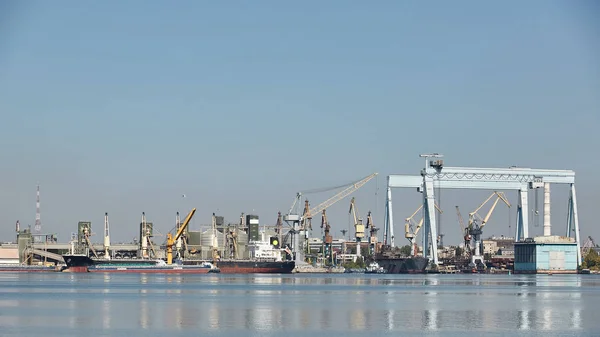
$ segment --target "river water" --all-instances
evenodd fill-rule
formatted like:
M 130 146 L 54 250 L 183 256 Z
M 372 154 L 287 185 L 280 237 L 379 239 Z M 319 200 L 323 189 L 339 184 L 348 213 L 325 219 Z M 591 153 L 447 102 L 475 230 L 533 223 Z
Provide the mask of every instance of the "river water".
M 497 336 L 600 336 L 600 277 L 595 275 L 369 275 L 351 274 L 329 275 L 180 275 L 32 273 L 1 273 L 0 278 L 0 336 L 193 336 L 305 336 L 309 335 L 370 336 Z

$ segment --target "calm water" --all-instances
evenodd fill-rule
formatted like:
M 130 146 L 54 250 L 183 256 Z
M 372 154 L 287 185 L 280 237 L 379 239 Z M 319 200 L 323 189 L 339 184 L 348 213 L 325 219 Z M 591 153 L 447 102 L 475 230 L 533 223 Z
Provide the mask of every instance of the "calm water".
M 162 336 L 188 336 L 201 334 L 205 336 L 282 336 L 330 335 L 359 336 L 399 335 L 450 336 L 540 336 L 600 336 L 600 277 L 593 275 L 546 276 L 438 275 L 286 275 L 138 275 L 48 273 L 9 274 L 3 272 L 0 276 L 0 336 Z

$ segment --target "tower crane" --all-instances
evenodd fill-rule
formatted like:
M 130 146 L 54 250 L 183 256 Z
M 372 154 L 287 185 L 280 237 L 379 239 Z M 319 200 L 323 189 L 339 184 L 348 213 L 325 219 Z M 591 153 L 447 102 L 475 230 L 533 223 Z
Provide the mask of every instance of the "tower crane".
M 296 256 L 296 261 L 304 261 L 303 250 L 300 246 L 300 239 L 299 234 L 304 233 L 304 242 L 306 242 L 312 229 L 311 221 L 314 214 L 319 214 L 324 210 L 358 190 L 369 181 L 378 175 L 378 173 L 374 173 L 353 183 L 322 189 L 318 189 L 301 192 L 298 192 L 287 214 L 283 219 L 291 227 L 288 233 L 290 233 L 293 241 L 293 249 Z M 323 192 L 334 190 L 340 188 L 344 189 L 312 209 L 307 199 L 304 202 L 304 208 L 301 216 L 299 215 L 298 208 L 302 203 L 302 199 L 305 194 Z
M 483 260 L 481 244 L 481 237 L 483 228 L 489 220 L 490 217 L 498 203 L 501 199 L 510 209 L 511 205 L 505 196 L 503 192 L 494 191 L 479 207 L 469 214 L 468 227 L 465 234 L 474 240 L 474 249 L 471 260 L 471 263 L 477 266 L 481 266 L 483 264 Z M 485 217 L 481 217 L 478 213 L 484 205 L 488 203 L 495 195 L 496 198 Z
M 167 233 L 167 241 L 166 245 L 167 259 L 167 264 L 171 266 L 173 259 L 173 247 L 176 243 L 176 242 L 181 236 L 187 227 L 189 223 L 196 211 L 196 208 L 193 208 L 187 216 L 184 221 L 181 225 L 174 236 L 171 235 L 171 233 Z
M 418 248 L 415 239 L 423 224 L 425 218 L 420 218 L 422 219 L 417 222 L 414 221 L 414 218 L 419 211 L 421 211 L 423 206 L 421 205 L 411 216 L 405 219 L 405 238 L 409 241 L 411 248 L 411 255 L 416 256 L 418 252 Z M 441 214 L 444 213 L 437 204 L 434 204 L 436 210 Z
M 360 216 L 358 212 L 356 206 L 355 199 L 354 197 L 351 199 L 349 213 L 353 214 L 354 224 L 355 229 L 356 249 L 356 255 L 361 258 L 361 242 L 364 237 L 364 229 L 363 220 Z

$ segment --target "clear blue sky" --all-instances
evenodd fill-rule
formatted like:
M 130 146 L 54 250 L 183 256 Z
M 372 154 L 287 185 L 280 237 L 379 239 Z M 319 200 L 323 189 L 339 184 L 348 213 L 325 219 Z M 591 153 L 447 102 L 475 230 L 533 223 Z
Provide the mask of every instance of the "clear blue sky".
M 356 194 L 358 209 L 376 211 L 375 219 L 382 227 L 385 177 L 391 173 L 417 174 L 424 163 L 417 156 L 424 152 L 443 152 L 447 166 L 520 167 L 576 169 L 583 235 L 600 236 L 594 208 L 599 204 L 598 154 L 600 117 L 600 6 L 592 1 L 539 1 L 487 3 L 476 1 L 453 2 L 381 1 L 375 3 L 340 1 L 290 3 L 278 1 L 245 2 L 163 1 L 91 2 L 0 2 L 0 137 L 1 145 L 0 240 L 14 240 L 14 224 L 17 219 L 24 225 L 35 223 L 35 183 L 41 183 L 43 231 L 58 233 L 60 241 L 66 241 L 79 220 L 91 220 L 100 243 L 104 212 L 109 212 L 113 241 L 129 241 L 136 233 L 142 210 L 163 234 L 174 226 L 175 211 L 198 207 L 192 230 L 209 221 L 213 211 L 236 223 L 240 212 L 259 214 L 263 223 L 274 223 L 278 211 L 287 211 L 297 190 L 336 185 L 379 171 L 378 188 L 373 182 Z M 441 197 L 448 243 L 458 242 L 459 232 L 453 205 L 460 205 L 466 214 L 487 196 L 487 192 L 448 191 Z M 413 191 L 395 192 L 396 236 L 402 245 L 403 219 L 418 206 L 420 195 Z M 563 233 L 566 189 L 555 187 L 553 221 L 557 235 Z M 330 217 L 335 231 L 348 226 L 348 199 L 331 208 Z M 490 222 L 488 234 L 510 234 L 506 223 L 515 221 L 501 209 Z M 331 195 L 323 194 L 310 197 L 314 206 Z

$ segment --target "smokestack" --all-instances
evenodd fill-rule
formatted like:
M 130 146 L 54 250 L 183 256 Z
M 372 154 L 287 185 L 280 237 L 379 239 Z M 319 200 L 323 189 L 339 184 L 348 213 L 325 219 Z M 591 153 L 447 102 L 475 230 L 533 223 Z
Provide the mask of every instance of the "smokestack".
M 551 234 L 551 229 L 550 198 L 550 184 L 546 182 L 545 184 L 544 182 L 544 213 L 543 234 L 545 236 L 550 236 Z

